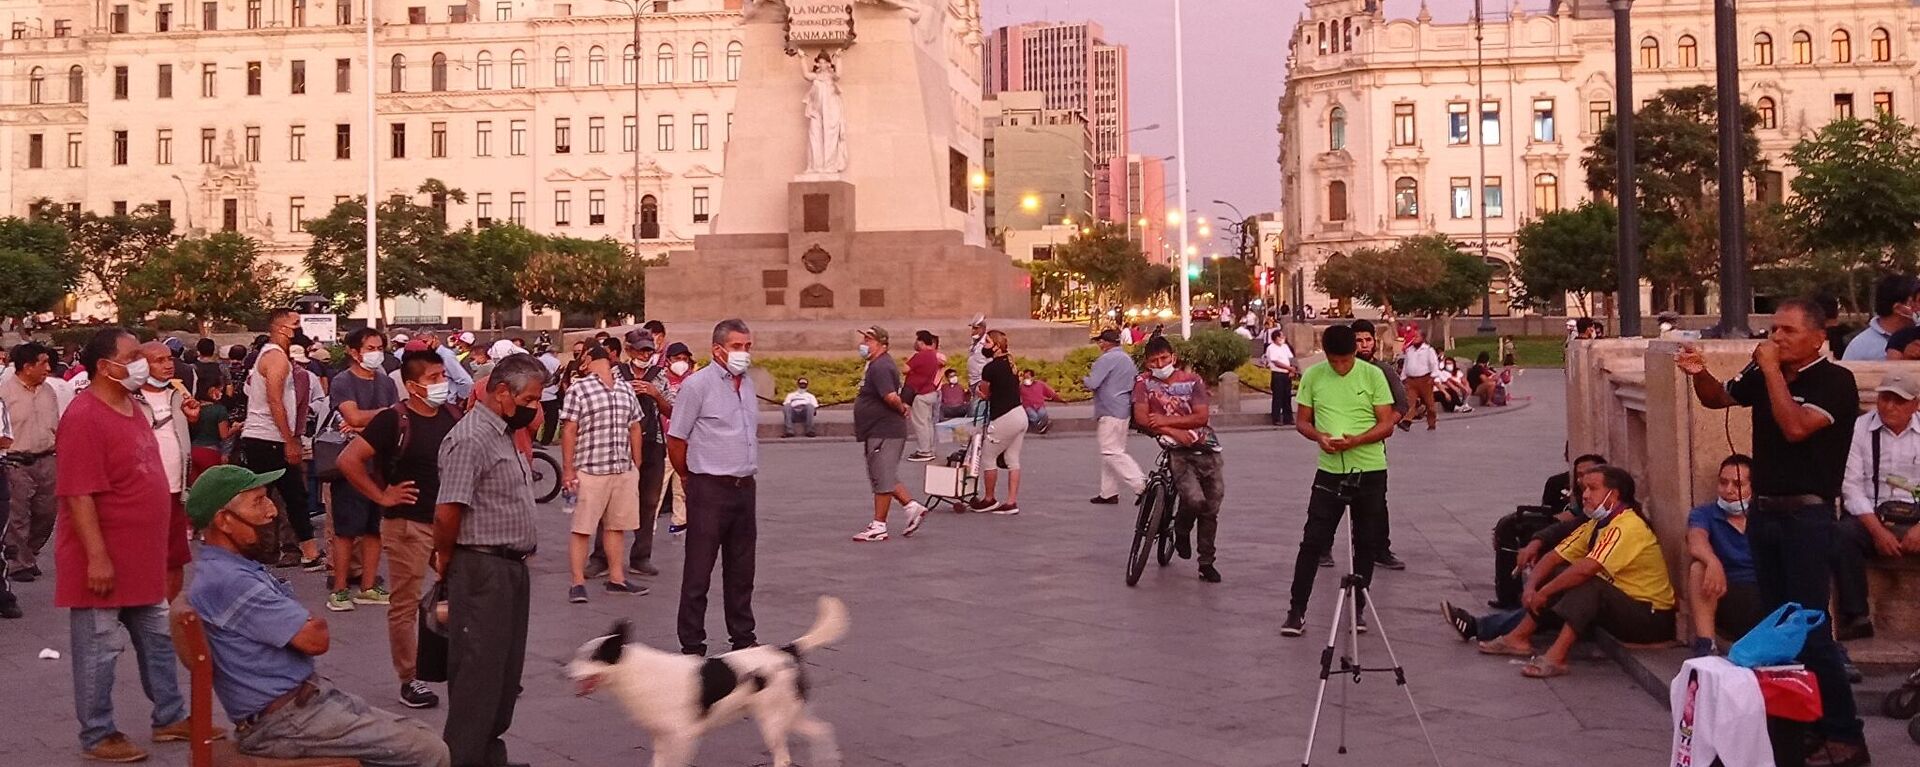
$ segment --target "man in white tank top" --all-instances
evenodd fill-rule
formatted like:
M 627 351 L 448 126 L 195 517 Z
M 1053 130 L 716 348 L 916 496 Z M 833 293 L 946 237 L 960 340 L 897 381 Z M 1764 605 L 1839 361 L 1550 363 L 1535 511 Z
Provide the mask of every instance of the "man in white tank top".
M 285 468 L 285 473 L 271 486 L 277 491 L 300 545 L 302 567 L 310 571 L 325 569 L 325 563 L 318 551 L 311 519 L 308 513 L 308 497 L 303 475 L 302 445 L 299 437 L 293 367 L 287 351 L 299 327 L 299 316 L 294 310 L 283 308 L 272 311 L 269 321 L 269 342 L 261 348 L 244 384 L 247 408 L 238 446 L 242 464 L 258 474 Z

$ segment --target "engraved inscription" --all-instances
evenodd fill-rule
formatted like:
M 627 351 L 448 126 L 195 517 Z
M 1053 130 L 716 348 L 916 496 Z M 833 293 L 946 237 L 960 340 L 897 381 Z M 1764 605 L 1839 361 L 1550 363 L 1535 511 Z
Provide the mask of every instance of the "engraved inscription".
M 788 271 L 784 269 L 769 269 L 763 270 L 762 277 L 763 289 L 773 290 L 788 288 Z
M 813 194 L 803 194 L 803 232 L 827 232 L 831 230 L 830 219 L 830 194 Z
M 816 283 L 801 290 L 799 298 L 799 308 L 832 308 L 834 304 L 834 295 L 832 290 L 823 285 Z
M 861 307 L 884 307 L 885 303 L 885 289 L 861 289 L 859 298 Z

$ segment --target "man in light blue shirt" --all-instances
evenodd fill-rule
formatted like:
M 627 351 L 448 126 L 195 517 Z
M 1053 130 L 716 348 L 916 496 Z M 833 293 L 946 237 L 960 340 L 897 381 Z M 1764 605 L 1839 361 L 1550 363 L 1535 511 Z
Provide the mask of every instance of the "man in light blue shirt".
M 1847 361 L 1885 361 L 1889 338 L 1893 333 L 1915 325 L 1912 303 L 1920 287 L 1912 277 L 1895 275 L 1882 278 L 1876 286 L 1874 304 L 1875 317 L 1848 344 L 1841 358 Z
M 714 566 L 721 564 L 725 621 L 732 649 L 737 650 L 757 645 L 752 603 L 757 546 L 756 484 L 758 403 L 754 384 L 747 374 L 751 365 L 753 337 L 745 321 L 733 318 L 716 324 L 712 337 L 712 362 L 681 382 L 667 433 L 668 460 L 685 486 L 687 522 L 677 634 L 684 654 L 703 656 L 706 650 L 706 610 Z
M 1136 462 L 1126 451 L 1126 440 L 1132 412 L 1131 396 L 1139 371 L 1121 343 L 1117 329 L 1107 329 L 1091 340 L 1102 350 L 1083 382 L 1084 388 L 1092 392 L 1097 426 L 1097 442 L 1101 457 L 1100 493 L 1089 501 L 1094 504 L 1118 504 L 1120 484 L 1136 494 L 1144 487 L 1144 475 Z

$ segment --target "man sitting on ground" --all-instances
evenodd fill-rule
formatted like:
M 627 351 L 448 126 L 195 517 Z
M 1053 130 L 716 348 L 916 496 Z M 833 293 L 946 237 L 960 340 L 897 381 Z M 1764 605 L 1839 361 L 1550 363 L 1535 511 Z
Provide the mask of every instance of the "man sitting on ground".
M 782 403 L 783 423 L 783 437 L 795 437 L 796 428 L 803 430 L 807 438 L 816 437 L 815 420 L 816 412 L 819 406 L 817 397 L 809 391 L 809 381 L 800 377 L 796 382 L 796 387 L 787 394 Z
M 282 759 L 321 757 L 356 758 L 369 767 L 448 767 L 450 753 L 439 735 L 422 723 L 372 708 L 358 697 L 331 687 L 316 674 L 314 658 L 330 649 L 327 622 L 309 612 L 265 565 L 277 557 L 270 532 L 278 511 L 264 488 L 282 476 L 282 469 L 259 475 L 233 464 L 209 468 L 190 488 L 186 510 L 196 529 L 204 530 L 205 540 L 186 599 L 203 622 L 214 668 L 213 689 L 235 725 L 236 746 L 244 754 Z
M 1021 371 L 1021 394 L 1022 404 L 1027 416 L 1030 430 L 1043 435 L 1050 429 L 1051 421 L 1047 406 L 1049 402 L 1065 402 L 1045 381 L 1039 378 L 1034 370 L 1030 368 Z
M 1692 508 L 1687 519 L 1688 593 L 1695 636 L 1692 645 L 1695 658 L 1715 654 L 1715 638 L 1738 640 L 1764 617 L 1751 550 L 1746 534 L 1749 507 L 1753 496 L 1751 485 L 1752 458 L 1736 453 L 1723 460 L 1718 472 L 1718 496 L 1714 502 Z
M 1905 522 L 1901 515 L 1909 515 L 1916 481 L 1920 481 L 1920 430 L 1915 430 L 1914 415 L 1920 408 L 1920 377 L 1904 371 L 1887 373 L 1876 388 L 1875 407 L 1859 417 L 1854 424 L 1842 486 L 1842 504 L 1845 512 L 1837 525 L 1834 568 L 1836 592 L 1835 637 L 1845 642 L 1874 636 L 1866 578 L 1866 560 L 1872 555 L 1892 559 L 1920 554 L 1920 526 Z

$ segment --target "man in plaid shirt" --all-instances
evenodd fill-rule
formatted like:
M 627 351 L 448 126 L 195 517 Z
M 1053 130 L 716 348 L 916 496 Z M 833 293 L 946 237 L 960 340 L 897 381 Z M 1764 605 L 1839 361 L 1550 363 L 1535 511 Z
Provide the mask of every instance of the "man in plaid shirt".
M 572 580 L 568 598 L 573 603 L 586 603 L 585 566 L 593 535 L 604 525 L 603 544 L 609 567 L 605 590 L 611 594 L 645 595 L 649 590 L 626 583 L 625 534 L 639 528 L 638 469 L 635 458 L 643 455 L 644 425 L 638 399 L 629 387 L 613 379 L 611 353 L 600 345 L 589 346 L 584 376 L 572 385 L 561 413 L 564 487 L 578 495 L 572 518 L 569 552 Z

